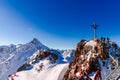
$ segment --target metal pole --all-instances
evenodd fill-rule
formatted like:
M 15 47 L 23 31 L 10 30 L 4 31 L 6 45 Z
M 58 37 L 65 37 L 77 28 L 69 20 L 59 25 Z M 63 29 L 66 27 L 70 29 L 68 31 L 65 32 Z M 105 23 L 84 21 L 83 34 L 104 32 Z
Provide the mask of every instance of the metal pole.
M 96 32 L 97 26 L 95 22 L 94 21 L 93 25 L 90 25 L 93 27 L 94 31 L 94 39 L 97 38 Z
M 96 29 L 94 27 L 94 40 L 96 37 Z

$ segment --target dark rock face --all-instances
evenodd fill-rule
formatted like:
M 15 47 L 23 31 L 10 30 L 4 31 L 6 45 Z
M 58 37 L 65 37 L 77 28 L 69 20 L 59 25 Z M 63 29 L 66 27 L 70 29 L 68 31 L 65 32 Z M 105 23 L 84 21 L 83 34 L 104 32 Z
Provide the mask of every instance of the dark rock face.
M 65 74 L 64 73 L 64 77 L 63 80 L 92 80 L 89 76 L 93 71 L 94 73 L 94 80 L 101 80 L 101 71 L 100 73 L 101 69 L 100 64 L 98 59 L 101 59 L 103 63 L 104 64 L 102 65 L 107 67 L 105 60 L 109 58 L 108 51 L 110 46 L 106 46 L 107 43 L 103 42 L 105 41 L 101 41 L 98 39 L 94 39 L 96 40 L 92 40 L 97 44 L 93 46 L 89 45 L 86 45 L 87 42 L 85 40 L 81 40 L 77 45 L 76 50 L 74 54 L 74 58 L 72 62 L 70 62 L 69 67 Z
M 17 72 L 27 69 L 25 68 L 32 66 L 28 64 L 24 64 L 24 65 L 20 67 L 17 71 Z

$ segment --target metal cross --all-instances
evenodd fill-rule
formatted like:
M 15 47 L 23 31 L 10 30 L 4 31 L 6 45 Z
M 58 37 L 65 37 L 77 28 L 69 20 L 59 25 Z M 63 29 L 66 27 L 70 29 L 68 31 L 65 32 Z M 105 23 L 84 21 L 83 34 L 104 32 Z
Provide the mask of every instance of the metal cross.
M 94 39 L 97 37 L 96 32 L 96 30 L 98 26 L 95 21 L 93 24 L 94 25 L 90 25 L 94 28 Z

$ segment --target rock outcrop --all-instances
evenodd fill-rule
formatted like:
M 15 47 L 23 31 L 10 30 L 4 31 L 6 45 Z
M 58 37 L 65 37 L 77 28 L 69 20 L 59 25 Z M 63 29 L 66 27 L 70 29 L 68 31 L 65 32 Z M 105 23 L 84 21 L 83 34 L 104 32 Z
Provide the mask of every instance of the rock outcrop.
M 106 67 L 106 69 L 112 68 L 110 66 L 109 68 L 108 62 L 109 61 L 112 66 L 114 66 L 118 63 L 114 62 L 114 61 L 112 58 L 110 62 L 109 52 L 110 54 L 110 48 L 113 47 L 114 47 L 116 51 L 116 44 L 112 42 L 110 42 L 108 38 L 104 39 L 100 39 L 102 40 L 97 39 L 91 40 L 90 41 L 82 40 L 77 44 L 76 50 L 74 54 L 74 58 L 72 62 L 69 64 L 69 68 L 68 69 L 64 75 L 64 76 L 63 80 L 105 80 L 103 79 L 102 78 L 102 70 L 101 72 L 102 67 Z

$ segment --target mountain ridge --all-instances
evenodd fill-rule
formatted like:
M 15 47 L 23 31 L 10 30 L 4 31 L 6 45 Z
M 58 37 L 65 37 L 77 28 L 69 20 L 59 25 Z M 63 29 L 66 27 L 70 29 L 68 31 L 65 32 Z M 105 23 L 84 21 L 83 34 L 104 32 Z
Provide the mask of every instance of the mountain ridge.
M 17 71 L 18 68 L 23 65 L 27 63 L 31 56 L 32 57 L 38 50 L 41 51 L 48 51 L 56 54 L 56 53 L 58 54 L 60 59 L 61 59 L 60 61 L 63 59 L 60 53 L 64 52 L 64 50 L 61 50 L 51 49 L 41 43 L 37 38 L 33 38 L 33 40 L 25 44 L 14 45 L 12 48 L 12 46 L 8 46 L 2 47 L 0 49 L 1 50 L 0 55 L 1 59 L 0 60 L 0 76 L 1 74 L 0 78 L 1 80 L 5 80 L 8 76 L 12 74 L 16 71 Z M 66 58 L 65 56 L 64 58 Z
M 88 46 L 83 48 L 81 47 L 82 43 L 80 43 L 79 48 L 77 45 L 76 50 L 71 50 L 72 49 L 66 50 L 52 49 L 42 44 L 38 39 L 34 38 L 33 40 L 25 44 L 13 45 L 9 46 L 6 48 L 5 46 L 5 51 L 3 50 L 4 53 L 0 52 L 0 76 L 1 74 L 0 79 L 3 80 L 7 80 L 5 79 L 11 80 L 12 78 L 15 80 L 21 80 L 25 79 L 32 80 L 30 79 L 40 80 L 38 79 L 45 80 L 64 80 L 70 80 L 64 78 L 66 74 L 66 72 L 71 66 L 71 64 L 72 60 L 76 60 L 75 59 L 78 54 L 76 54 L 76 51 L 78 49 L 82 50 L 82 49 L 90 56 L 92 55 L 90 54 L 96 51 L 91 52 L 97 44 L 96 40 L 87 40 L 89 41 L 83 40 L 82 42 L 86 41 L 84 42 L 86 43 L 82 45 Z M 115 55 L 119 55 L 120 53 L 120 49 L 117 45 L 117 49 L 116 46 L 117 44 L 114 42 L 110 41 L 110 43 L 105 46 L 107 46 L 111 45 L 111 49 L 110 47 L 109 52 L 116 60 L 118 57 L 115 58 Z M 107 71 L 107 69 L 108 68 L 102 67 L 103 70 L 106 70 L 106 71 L 108 73 L 104 73 L 103 71 L 101 72 L 105 74 L 101 77 L 104 78 L 111 72 Z M 36 77 L 29 76 L 29 77 L 26 75 L 36 75 Z M 39 67 L 41 66 L 42 63 L 44 66 L 43 68 Z M 103 64 L 101 60 L 100 59 L 100 64 Z M 51 76 L 51 75 L 55 73 L 55 76 Z M 8 50 L 8 53 L 4 52 L 7 51 Z M 91 57 L 88 57 L 88 61 L 89 59 Z M 14 76 L 16 74 L 19 76 Z M 77 75 L 78 76 L 79 76 L 78 72 Z M 8 49 L 9 47 L 11 48 L 9 49 Z M 107 43 L 106 40 L 105 42 Z M 82 59 L 84 59 L 83 57 Z M 115 62 L 114 64 L 116 64 Z M 46 74 L 46 78 L 45 76 Z M 101 79 L 103 80 L 105 79 Z M 90 47 L 91 46 L 93 47 Z M 77 61 L 76 62 L 77 64 Z M 50 73 L 52 74 L 49 74 Z M 93 78 L 93 75 L 92 76 Z

